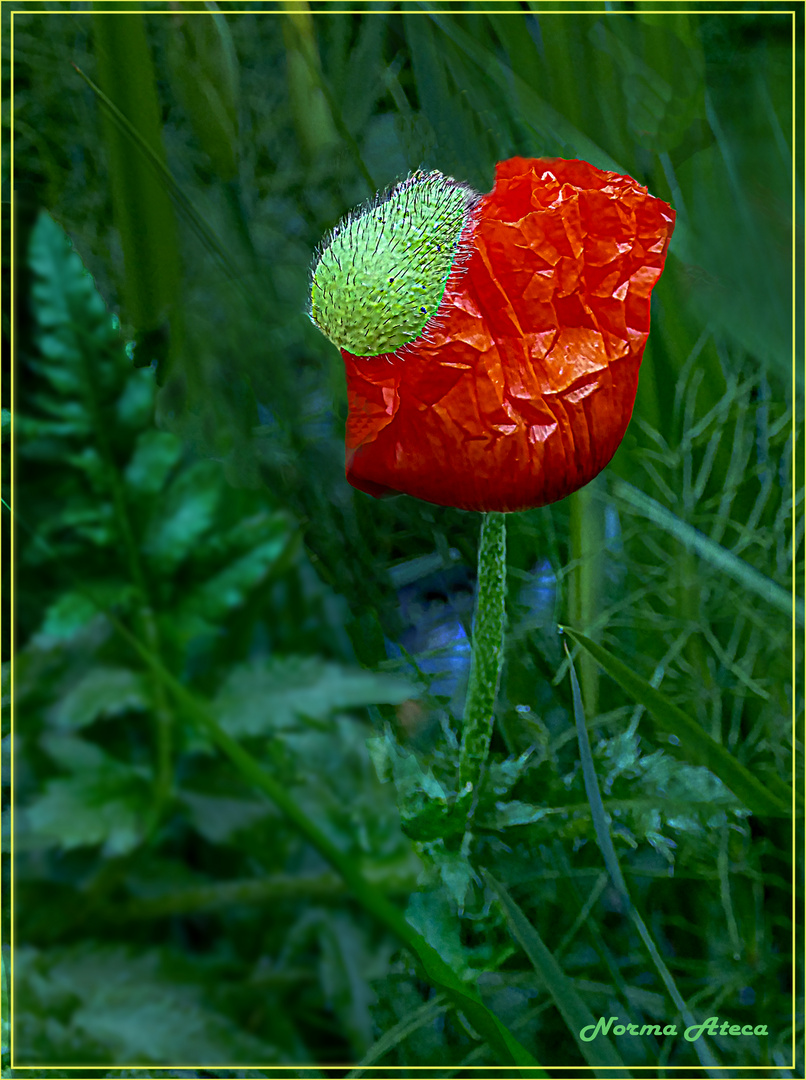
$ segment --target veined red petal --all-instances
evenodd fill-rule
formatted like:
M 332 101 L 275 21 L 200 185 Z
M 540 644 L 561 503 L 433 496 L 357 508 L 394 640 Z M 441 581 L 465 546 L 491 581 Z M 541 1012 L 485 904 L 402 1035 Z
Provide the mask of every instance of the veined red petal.
M 348 386 L 347 477 L 352 485 L 375 496 L 400 491 L 433 503 L 475 510 L 511 511 L 549 504 L 584 486 L 606 466 L 620 444 L 632 414 L 641 361 L 650 326 L 650 293 L 662 272 L 675 219 L 674 211 L 629 177 L 603 171 L 581 161 L 513 158 L 497 165 L 495 189 L 482 200 L 475 220 L 470 260 L 450 276 L 438 313 L 420 338 L 393 354 L 361 359 L 343 350 Z

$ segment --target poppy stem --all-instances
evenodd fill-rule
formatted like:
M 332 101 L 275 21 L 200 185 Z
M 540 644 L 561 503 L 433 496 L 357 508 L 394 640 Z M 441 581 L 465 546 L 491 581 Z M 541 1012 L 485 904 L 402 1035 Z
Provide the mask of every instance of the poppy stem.
M 483 515 L 479 548 L 477 594 L 474 617 L 471 664 L 464 714 L 459 769 L 460 791 L 469 783 L 475 791 L 488 755 L 493 726 L 493 713 L 503 661 L 506 584 L 506 519 L 502 512 L 490 512 Z

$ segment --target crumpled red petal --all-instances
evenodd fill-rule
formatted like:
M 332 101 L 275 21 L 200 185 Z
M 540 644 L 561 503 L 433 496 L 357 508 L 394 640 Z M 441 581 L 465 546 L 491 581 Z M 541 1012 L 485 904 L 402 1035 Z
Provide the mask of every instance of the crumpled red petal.
M 481 201 L 467 269 L 450 277 L 436 320 L 423 337 L 393 354 L 361 359 L 343 350 L 348 385 L 347 478 L 354 486 L 375 496 L 399 491 L 433 503 L 472 510 L 513 511 L 553 503 L 585 485 L 606 466 L 620 444 L 632 414 L 641 361 L 650 326 L 650 293 L 662 272 L 675 218 L 673 209 L 630 178 L 579 161 L 513 158 L 497 165 L 494 190 Z

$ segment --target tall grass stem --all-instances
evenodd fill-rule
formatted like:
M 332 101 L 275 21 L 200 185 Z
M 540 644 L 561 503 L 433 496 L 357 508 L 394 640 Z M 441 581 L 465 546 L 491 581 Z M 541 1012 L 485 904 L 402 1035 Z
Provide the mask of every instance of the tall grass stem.
M 676 1008 L 682 1017 L 687 1027 L 697 1025 L 693 1015 L 678 990 L 673 978 L 640 914 L 635 907 L 628 892 L 612 840 L 598 784 L 585 718 L 581 692 L 572 660 L 569 667 L 572 689 L 573 708 L 578 739 L 585 787 L 591 811 L 596 839 L 613 885 L 620 897 L 623 908 L 629 916 L 650 957 L 657 972 Z M 703 1039 L 699 1039 L 693 1043 L 699 1060 L 710 1076 L 718 1078 L 720 1065 Z

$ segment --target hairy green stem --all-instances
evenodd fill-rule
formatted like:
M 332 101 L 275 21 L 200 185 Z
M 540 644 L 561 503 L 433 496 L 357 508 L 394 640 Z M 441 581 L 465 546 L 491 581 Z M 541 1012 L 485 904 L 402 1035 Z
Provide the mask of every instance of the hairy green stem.
M 477 597 L 474 618 L 471 665 L 464 717 L 459 772 L 460 790 L 469 784 L 476 788 L 487 759 L 493 726 L 493 713 L 503 660 L 506 583 L 506 522 L 504 513 L 491 512 L 484 515 L 479 546 Z
M 570 562 L 571 566 L 568 581 L 568 601 L 569 623 L 581 628 L 595 640 L 599 637 L 595 623 L 600 607 L 600 584 L 602 573 L 602 554 L 604 539 L 603 505 L 596 501 L 596 481 L 573 494 L 569 501 Z M 585 654 L 579 658 L 581 690 L 588 716 L 595 716 L 598 711 L 599 669 L 592 658 Z

